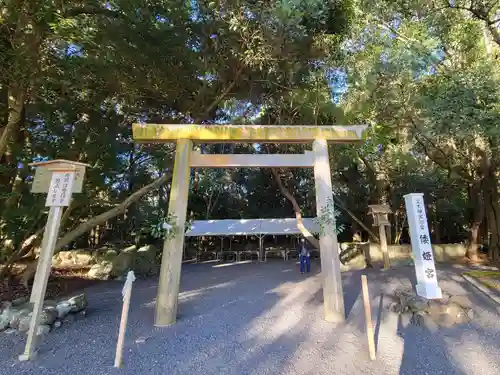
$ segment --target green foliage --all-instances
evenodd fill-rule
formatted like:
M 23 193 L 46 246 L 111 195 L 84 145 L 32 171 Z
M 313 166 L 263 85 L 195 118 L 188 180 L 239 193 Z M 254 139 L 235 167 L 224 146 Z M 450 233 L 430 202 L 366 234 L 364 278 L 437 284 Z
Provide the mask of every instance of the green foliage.
M 475 205 L 468 192 L 483 176 L 485 154 L 493 176 L 499 174 L 499 67 L 495 59 L 500 43 L 495 37 L 494 16 L 499 4 L 482 0 L 444 4 L 440 1 L 264 0 L 229 1 L 117 0 L 109 2 L 87 1 L 4 2 L 0 9 L 0 128 L 2 132 L 17 109 L 21 118 L 14 123 L 5 152 L 0 157 L 0 237 L 1 257 L 6 258 L 28 238 L 43 228 L 46 215 L 43 196 L 29 193 L 34 171 L 27 165 L 34 160 L 64 158 L 89 163 L 83 193 L 76 195 L 63 230 L 66 234 L 96 216 L 113 209 L 133 193 L 171 170 L 174 145 L 133 144 L 131 122 L 182 123 L 337 124 L 366 123 L 372 126 L 369 139 L 361 145 L 336 145 L 331 147 L 332 177 L 336 198 L 369 227 L 367 204 L 387 201 L 395 211 L 395 228 L 405 225 L 403 195 L 417 190 L 424 193 L 432 226 L 440 229 L 442 240 L 457 241 L 467 235 Z M 293 207 L 278 188 L 269 171 L 256 169 L 197 170 L 191 175 L 188 215 L 190 219 L 293 217 Z M 132 242 L 140 238 L 165 239 L 177 230 L 166 234 L 161 223 L 176 224 L 167 213 L 170 187 L 169 183 L 129 206 L 125 213 L 114 217 L 75 242 L 73 246 L 94 247 L 109 242 Z M 313 174 L 308 170 L 278 170 L 280 178 L 301 209 L 304 217 L 316 215 Z M 210 145 L 203 146 L 206 153 L 303 153 L 308 145 Z M 322 226 L 338 223 L 339 237 L 350 241 L 348 229 L 359 230 L 351 217 L 331 204 L 317 215 Z
M 179 233 L 180 229 L 177 224 L 177 218 L 173 215 L 169 214 L 163 218 L 157 218 L 160 219 L 156 224 L 151 224 L 150 229 L 150 234 L 154 239 L 168 240 L 173 238 Z M 186 221 L 183 233 L 191 229 L 191 220 Z
M 341 214 L 340 210 L 337 210 L 334 203 L 332 199 L 328 199 L 326 206 L 322 207 L 321 208 L 315 220 L 316 223 L 319 227 L 319 235 L 325 235 L 332 227 L 336 234 L 339 234 L 345 230 L 345 226 L 341 224 L 339 225 L 337 221 Z

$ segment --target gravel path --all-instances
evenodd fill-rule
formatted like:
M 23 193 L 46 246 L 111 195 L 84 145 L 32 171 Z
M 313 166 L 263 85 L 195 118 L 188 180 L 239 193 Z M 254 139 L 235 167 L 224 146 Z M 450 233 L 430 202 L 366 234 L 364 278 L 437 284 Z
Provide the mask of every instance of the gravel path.
M 219 266 L 214 264 L 186 265 L 183 271 L 180 305 L 181 317 L 176 325 L 163 329 L 153 328 L 154 301 L 156 289 L 156 280 L 137 281 L 134 286 L 125 351 L 124 369 L 118 370 L 112 367 L 121 307 L 121 283 L 112 282 L 108 285 L 90 288 L 88 292 L 90 307 L 88 317 L 47 335 L 40 344 L 38 358 L 31 363 L 18 363 L 17 356 L 23 351 L 25 336 L 1 334 L 0 339 L 0 374 L 76 374 L 80 375 L 129 374 L 248 375 L 385 374 L 439 374 L 500 375 L 500 321 L 497 306 L 461 278 L 460 271 L 449 268 L 438 270 L 442 289 L 452 294 L 468 294 L 475 306 L 475 317 L 472 324 L 453 329 L 412 327 L 384 309 L 389 299 L 382 296 L 402 284 L 411 285 L 412 268 L 401 268 L 387 272 L 368 270 L 374 322 L 378 346 L 377 361 L 369 362 L 363 325 L 363 307 L 358 298 L 360 290 L 360 272 L 344 273 L 344 286 L 346 309 L 350 314 L 347 324 L 337 325 L 322 321 L 322 293 L 318 274 L 300 275 L 292 262 L 275 261 L 263 264 L 235 264 Z

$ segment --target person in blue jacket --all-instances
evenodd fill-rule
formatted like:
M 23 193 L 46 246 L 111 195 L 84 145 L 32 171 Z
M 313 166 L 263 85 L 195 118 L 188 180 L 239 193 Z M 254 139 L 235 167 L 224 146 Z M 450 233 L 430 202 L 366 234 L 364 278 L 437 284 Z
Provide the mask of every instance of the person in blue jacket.
M 301 238 L 298 251 L 299 251 L 300 269 L 302 275 L 305 271 L 309 273 L 310 271 L 310 252 L 307 246 L 304 238 Z

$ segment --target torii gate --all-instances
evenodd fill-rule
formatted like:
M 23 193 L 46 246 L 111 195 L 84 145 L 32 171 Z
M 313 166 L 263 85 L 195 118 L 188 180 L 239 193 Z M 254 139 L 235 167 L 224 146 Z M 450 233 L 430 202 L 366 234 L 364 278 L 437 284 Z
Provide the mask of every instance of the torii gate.
M 133 139 L 138 142 L 157 143 L 176 142 L 176 149 L 168 211 L 175 220 L 176 227 L 184 229 L 186 220 L 190 172 L 190 168 L 265 167 L 269 168 L 278 167 L 313 168 L 315 181 L 317 212 L 328 207 L 328 202 L 332 200 L 332 185 L 327 143 L 350 143 L 362 141 L 366 136 L 367 125 L 339 126 L 288 126 L 276 125 L 270 126 L 248 125 L 191 125 L 133 124 Z M 164 241 L 159 283 L 156 302 L 155 325 L 160 327 L 172 324 L 176 321 L 184 239 L 184 231 L 180 230 Z M 337 236 L 333 223 L 325 228 L 319 239 L 324 302 L 324 316 L 326 321 L 339 322 L 345 320 L 344 304 Z M 193 143 L 313 143 L 313 151 L 307 151 L 303 154 L 291 154 L 273 155 L 269 154 L 247 155 L 235 154 L 205 155 L 193 150 Z

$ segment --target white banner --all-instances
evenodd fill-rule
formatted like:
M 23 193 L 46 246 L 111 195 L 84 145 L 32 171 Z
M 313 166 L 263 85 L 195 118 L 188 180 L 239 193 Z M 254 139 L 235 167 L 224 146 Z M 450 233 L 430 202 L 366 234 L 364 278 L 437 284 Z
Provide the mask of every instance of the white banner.
M 432 246 L 425 209 L 425 206 L 422 193 L 412 193 L 404 196 L 407 215 L 408 219 L 412 250 L 415 261 L 415 267 L 417 282 L 417 294 L 428 299 L 437 299 L 442 298 L 442 293 L 438 283 Z

